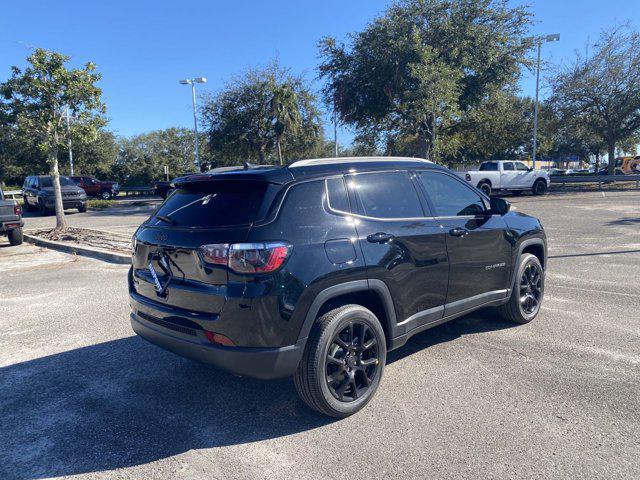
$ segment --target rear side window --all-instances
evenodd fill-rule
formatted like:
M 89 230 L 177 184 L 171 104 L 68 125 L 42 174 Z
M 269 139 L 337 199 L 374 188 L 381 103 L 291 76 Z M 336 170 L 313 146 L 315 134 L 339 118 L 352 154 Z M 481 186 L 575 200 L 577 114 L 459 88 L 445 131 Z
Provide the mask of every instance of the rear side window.
M 349 187 L 356 197 L 358 210 L 363 215 L 376 218 L 393 219 L 425 217 L 417 193 L 407 172 L 385 172 L 367 174 L 353 175 L 348 178 Z
M 343 177 L 335 177 L 326 179 L 327 198 L 331 209 L 342 212 L 350 212 L 350 210 L 347 193 Z
M 480 166 L 479 170 L 482 171 L 498 171 L 499 167 L 497 162 L 483 162 Z
M 475 192 L 465 184 L 445 174 L 429 172 L 418 172 L 417 176 L 432 204 L 437 216 L 469 216 L 481 214 L 485 212 L 485 205 L 480 195 Z
M 152 217 L 151 222 L 155 225 L 186 227 L 210 228 L 249 224 L 258 220 L 258 211 L 263 211 L 262 206 L 266 199 L 270 184 L 266 182 L 246 181 L 227 181 L 218 181 L 204 182 L 177 189 L 162 205 Z

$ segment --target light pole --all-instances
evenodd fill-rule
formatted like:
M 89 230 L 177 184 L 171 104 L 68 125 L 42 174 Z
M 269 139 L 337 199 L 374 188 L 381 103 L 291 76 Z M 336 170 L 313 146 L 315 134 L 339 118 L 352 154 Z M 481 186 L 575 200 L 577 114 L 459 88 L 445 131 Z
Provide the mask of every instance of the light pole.
M 206 77 L 198 77 L 198 78 L 178 80 L 180 84 L 191 85 L 192 91 L 192 100 L 193 108 L 194 124 L 195 146 L 195 164 L 197 172 L 200 172 L 199 146 L 198 141 L 197 115 L 196 106 L 196 102 L 195 83 L 206 83 Z
M 536 80 L 535 100 L 534 107 L 534 122 L 533 141 L 532 162 L 532 166 L 535 171 L 536 164 L 537 144 L 538 117 L 539 107 L 539 82 L 541 58 L 541 47 L 543 43 L 558 41 L 560 40 L 560 34 L 552 34 L 547 35 L 532 37 L 525 39 L 535 42 L 537 49 Z

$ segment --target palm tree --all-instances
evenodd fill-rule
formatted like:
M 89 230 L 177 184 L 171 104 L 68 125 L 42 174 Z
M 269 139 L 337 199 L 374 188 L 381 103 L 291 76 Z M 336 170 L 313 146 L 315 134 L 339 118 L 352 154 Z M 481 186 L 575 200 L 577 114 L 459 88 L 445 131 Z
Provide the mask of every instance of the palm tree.
M 281 144 L 284 137 L 287 133 L 293 133 L 300 127 L 302 120 L 300 109 L 296 92 L 289 84 L 282 84 L 273 86 L 273 93 L 270 105 L 273 122 L 279 164 L 284 165 Z

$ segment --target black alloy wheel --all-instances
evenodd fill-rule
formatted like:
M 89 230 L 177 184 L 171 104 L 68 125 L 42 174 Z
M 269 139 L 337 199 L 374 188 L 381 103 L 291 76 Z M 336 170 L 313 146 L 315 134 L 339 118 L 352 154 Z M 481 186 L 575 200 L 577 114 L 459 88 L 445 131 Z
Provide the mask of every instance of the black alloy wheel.
M 542 296 L 542 273 L 539 269 L 537 264 L 533 263 L 530 263 L 526 265 L 520 280 L 520 307 L 527 316 L 534 314 L 539 309 Z
M 380 363 L 378 342 L 374 333 L 367 324 L 356 320 L 350 323 L 343 329 L 335 334 L 332 340 L 326 356 L 326 379 L 329 390 L 335 398 L 342 402 L 351 402 L 364 395 L 371 385 L 375 377 Z

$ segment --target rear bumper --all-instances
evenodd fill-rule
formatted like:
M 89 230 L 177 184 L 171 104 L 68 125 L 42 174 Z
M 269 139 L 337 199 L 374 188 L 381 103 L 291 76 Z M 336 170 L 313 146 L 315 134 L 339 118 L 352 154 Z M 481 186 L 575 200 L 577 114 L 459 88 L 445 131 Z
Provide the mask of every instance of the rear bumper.
M 277 348 L 228 347 L 212 345 L 206 338 L 203 331 L 197 328 L 186 318 L 179 318 L 175 316 L 167 316 L 167 312 L 157 308 L 153 308 L 138 295 L 131 291 L 130 296 L 132 311 L 130 318 L 132 327 L 135 333 L 151 343 L 181 356 L 218 367 L 238 375 L 261 379 L 273 379 L 291 376 L 297 368 L 303 354 L 306 338 L 293 345 Z
M 24 221 L 20 218 L 19 218 L 15 220 L 4 221 L 0 222 L 0 232 L 4 233 L 12 230 L 16 228 L 19 228 L 24 226 Z

